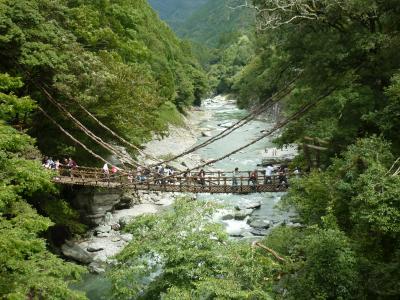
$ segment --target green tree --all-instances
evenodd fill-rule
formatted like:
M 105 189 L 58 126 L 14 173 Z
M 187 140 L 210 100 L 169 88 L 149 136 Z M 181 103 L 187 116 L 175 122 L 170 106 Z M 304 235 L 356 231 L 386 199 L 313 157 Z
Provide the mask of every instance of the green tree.
M 280 267 L 261 250 L 253 248 L 247 243 L 229 241 L 226 234 L 221 226 L 212 222 L 211 217 L 216 208 L 213 204 L 206 202 L 194 202 L 183 199 L 176 201 L 173 209 L 156 216 L 152 215 L 140 217 L 128 226 L 126 230 L 134 235 L 134 239 L 117 257 L 119 265 L 110 272 L 115 296 L 121 299 L 139 298 L 143 299 L 156 298 L 171 299 L 228 299 L 269 299 L 270 285 L 266 284 L 267 277 L 272 276 Z
M 23 84 L 19 78 L 12 77 L 7 74 L 0 74 L 0 81 L 0 181 L 0 250 L 2 254 L 0 260 L 0 295 L 6 299 L 85 299 L 83 295 L 68 288 L 70 282 L 79 278 L 79 274 L 83 272 L 82 268 L 71 263 L 67 263 L 47 250 L 46 243 L 42 236 L 53 224 L 49 218 L 39 215 L 35 209 L 29 203 L 39 195 L 48 196 L 57 193 L 50 180 L 52 175 L 41 167 L 40 161 L 34 160 L 39 153 L 34 146 L 34 140 L 25 134 L 19 132 L 5 123 L 14 120 L 16 115 L 23 115 L 29 112 L 36 104 L 28 97 L 19 98 L 12 93 L 15 89 L 21 88 Z

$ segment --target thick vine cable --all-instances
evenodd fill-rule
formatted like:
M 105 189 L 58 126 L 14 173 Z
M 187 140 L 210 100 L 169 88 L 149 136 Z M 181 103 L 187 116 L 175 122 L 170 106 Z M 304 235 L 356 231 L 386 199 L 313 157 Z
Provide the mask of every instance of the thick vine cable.
M 136 166 L 140 165 L 139 163 L 115 149 L 114 147 L 107 143 L 97 136 L 85 126 L 71 114 L 68 110 L 64 108 L 64 106 L 58 103 L 46 89 L 41 86 L 39 87 L 46 95 L 50 102 L 54 105 L 61 111 L 65 113 L 69 119 L 71 119 L 78 128 L 89 137 L 98 144 L 115 155 L 122 164 L 127 163 Z
M 194 171 L 227 158 L 252 145 L 258 142 L 268 136 L 272 134 L 294 120 L 299 118 L 303 115 L 322 100 L 331 94 L 336 88 L 329 89 L 313 102 L 303 105 L 302 107 L 290 116 L 285 119 L 285 120 L 280 122 L 275 126 L 257 138 L 242 146 L 216 159 L 211 160 L 180 173 L 170 176 L 163 177 L 164 180 L 184 173 Z
M 117 150 L 109 144 L 105 142 L 86 127 L 78 120 L 66 109 L 54 99 L 50 93 L 41 85 L 34 80 L 30 79 L 31 82 L 41 90 L 44 92 L 47 97 L 47 99 L 61 111 L 65 112 L 67 115 L 81 131 L 102 147 L 107 150 L 114 154 L 124 167 L 125 163 L 129 164 L 133 166 L 140 166 L 140 164 L 131 158 L 125 155 Z M 22 72 L 26 73 L 28 76 L 32 76 L 29 72 L 20 68 Z M 122 156 L 122 160 L 120 156 Z
M 146 153 L 141 149 L 137 146 L 131 143 L 118 134 L 102 122 L 93 114 L 75 99 L 71 99 L 89 116 L 100 126 L 111 134 L 111 135 L 119 140 L 126 145 L 137 151 L 142 155 L 156 161 L 160 160 L 151 155 Z M 44 84 L 48 89 L 48 85 Z
M 37 107 L 42 114 L 46 117 L 58 128 L 67 136 L 76 143 L 78 144 L 89 153 L 96 158 L 100 160 L 105 163 L 112 164 L 106 160 L 102 157 L 94 152 L 90 149 L 88 147 L 73 136 L 66 130 L 48 114 L 47 113 L 46 111 L 39 106 L 37 106 Z
M 154 160 L 157 160 L 157 158 L 145 153 L 138 147 L 126 140 L 104 124 L 95 116 L 82 105 L 76 101 L 75 101 L 82 110 L 88 115 L 99 125 L 113 136 L 119 140 L 123 143 L 134 149 L 140 153 L 142 155 L 150 158 Z
M 168 163 L 182 157 L 187 155 L 197 150 L 207 146 L 225 137 L 246 124 L 253 120 L 258 116 L 267 111 L 275 104 L 281 100 L 287 95 L 294 89 L 293 83 L 299 78 L 297 77 L 289 83 L 282 89 L 267 99 L 264 103 L 260 105 L 252 112 L 225 129 L 223 131 L 200 144 L 193 147 L 167 160 L 165 160 L 159 163 L 163 164 Z M 154 164 L 150 166 L 153 167 L 159 164 Z

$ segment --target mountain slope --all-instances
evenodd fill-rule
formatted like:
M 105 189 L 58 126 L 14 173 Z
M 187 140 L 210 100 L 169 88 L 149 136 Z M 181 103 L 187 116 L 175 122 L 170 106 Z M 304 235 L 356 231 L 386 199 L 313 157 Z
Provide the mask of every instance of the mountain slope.
M 126 138 L 137 144 L 151 136 L 151 132 L 164 130 L 165 122 L 160 122 L 159 115 L 175 105 L 181 109 L 201 98 L 205 85 L 205 80 L 201 70 L 188 45 L 178 39 L 169 27 L 161 21 L 146 0 L 121 0 L 109 1 L 83 0 L 67 1 L 63 0 L 49 1 L 7 0 L 0 3 L 1 12 L 0 25 L 4 38 L 0 40 L 0 71 L 22 79 L 26 87 L 18 93 L 22 96 L 31 96 L 35 100 L 63 126 L 91 148 L 105 155 L 109 154 L 84 135 L 48 101 L 46 96 L 38 85 L 47 86 L 51 94 L 92 130 L 99 132 L 98 126 L 83 114 L 76 102 L 85 106 L 98 117 L 101 121 Z M 70 155 L 90 161 L 80 147 L 74 144 L 40 114 L 34 114 L 31 121 L 26 116 L 23 120 L 37 139 L 40 150 L 49 155 Z M 15 122 L 21 122 L 20 118 L 16 115 Z M 104 132 L 100 131 L 98 135 L 105 136 Z
M 225 0 L 209 0 L 206 4 L 202 6 L 177 29 L 177 34 L 184 38 L 186 38 L 199 43 L 204 43 L 209 46 L 216 47 L 226 35 L 238 32 L 244 32 L 249 31 L 254 21 L 254 16 L 253 12 L 247 9 L 233 9 L 229 7 L 229 1 Z
M 198 9 L 208 1 L 206 0 L 148 0 L 151 6 L 159 13 L 160 17 L 168 23 L 174 30 L 178 30 L 181 25 Z

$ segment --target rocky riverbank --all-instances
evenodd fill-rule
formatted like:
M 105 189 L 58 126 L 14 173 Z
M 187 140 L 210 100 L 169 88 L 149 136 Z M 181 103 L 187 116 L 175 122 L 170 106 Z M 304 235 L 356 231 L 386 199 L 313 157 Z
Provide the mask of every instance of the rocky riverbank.
M 76 201 L 76 205 L 86 216 L 88 223 L 99 225 L 87 232 L 85 236 L 68 241 L 61 247 L 63 255 L 77 262 L 88 265 L 89 271 L 93 273 L 103 273 L 107 266 L 115 262 L 113 257 L 121 251 L 132 238 L 131 234 L 124 234 L 121 230 L 136 217 L 145 214 L 154 214 L 168 208 L 174 201 L 178 197 L 186 196 L 193 197 L 193 195 L 174 193 L 163 193 L 142 191 L 134 192 L 124 192 L 108 194 L 101 191 L 85 190 L 78 194 Z M 181 127 L 170 126 L 168 136 L 162 138 L 155 136 L 152 141 L 145 144 L 144 152 L 160 159 L 164 159 L 180 153 L 193 146 L 202 134 L 199 124 L 212 117 L 211 113 L 197 108 L 188 112 L 185 118 L 185 125 Z M 191 168 L 201 162 L 201 156 L 194 154 L 190 154 L 171 164 L 178 169 Z M 138 159 L 144 164 L 155 163 L 142 156 Z M 218 101 L 223 99 L 214 99 Z M 125 209 L 117 209 L 123 207 Z
M 89 266 L 89 270 L 94 273 L 103 273 L 107 266 L 114 263 L 113 257 L 120 252 L 131 239 L 132 235 L 121 233 L 124 226 L 136 217 L 145 214 L 154 214 L 168 208 L 176 198 L 184 195 L 179 193 L 168 193 L 120 191 L 120 195 L 111 194 L 107 197 L 107 191 L 91 191 L 81 192 L 77 204 L 92 224 L 97 224 L 84 237 L 66 242 L 62 247 L 62 251 L 65 256 Z M 221 194 L 217 195 L 188 195 L 193 198 L 209 200 L 223 204 L 224 208 L 215 215 L 215 221 L 225 225 L 227 233 L 234 238 L 258 239 L 266 235 L 274 227 L 283 224 L 290 226 L 298 226 L 295 212 L 282 212 L 275 208 L 283 194 L 277 193 L 268 194 L 236 195 Z M 215 135 L 248 112 L 237 109 L 234 100 L 228 100 L 224 97 L 218 97 L 206 100 L 204 110 L 199 109 L 188 112 L 184 127 L 170 127 L 169 135 L 163 138 L 157 137 L 145 145 L 145 152 L 161 160 L 170 158 L 205 140 L 209 136 Z M 252 139 L 261 131 L 274 125 L 266 120 L 255 120 L 237 131 L 225 139 L 204 148 L 199 152 L 190 154 L 170 164 L 177 169 L 191 168 L 207 160 L 218 157 Z M 260 164 L 262 159 L 271 158 L 282 159 L 283 157 L 295 155 L 295 147 L 289 147 L 282 150 L 276 149 L 269 139 L 262 142 L 224 161 L 219 162 L 211 167 L 229 171 L 237 165 L 242 170 L 252 170 Z M 141 156 L 140 161 L 144 164 L 152 164 L 156 162 Z
M 88 231 L 84 237 L 74 239 L 65 243 L 61 248 L 63 255 L 77 262 L 88 265 L 90 272 L 95 273 L 100 273 L 104 272 L 107 266 L 115 262 L 113 257 L 121 251 L 132 238 L 131 234 L 122 233 L 122 229 L 135 218 L 144 214 L 154 214 L 168 208 L 174 202 L 175 198 L 184 195 L 176 193 L 162 194 L 155 192 L 148 192 L 144 191 L 136 193 L 136 197 L 135 204 L 128 209 L 116 210 L 106 213 L 101 223 L 97 226 Z

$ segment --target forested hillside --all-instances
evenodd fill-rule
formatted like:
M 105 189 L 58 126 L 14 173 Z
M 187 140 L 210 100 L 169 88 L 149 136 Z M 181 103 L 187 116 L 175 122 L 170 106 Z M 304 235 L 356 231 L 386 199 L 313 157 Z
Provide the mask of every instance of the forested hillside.
M 206 80 L 191 52 L 189 45 L 177 39 L 174 34 L 157 16 L 145 1 L 134 1 L 124 0 L 109 2 L 89 1 L 2 1 L 2 27 L 3 37 L 0 47 L 1 72 L 21 77 L 26 87 L 18 92 L 22 95 L 31 95 L 47 112 L 75 135 L 90 145 L 90 141 L 77 131 L 71 123 L 65 120 L 63 114 L 54 109 L 41 89 L 45 87 L 56 100 L 64 104 L 72 113 L 81 113 L 75 102 L 80 103 L 98 116 L 103 122 L 134 143 L 139 143 L 149 137 L 151 132 L 164 130 L 166 114 L 174 118 L 174 105 L 180 109 L 200 99 L 206 90 Z M 13 123 L 23 122 L 38 139 L 39 148 L 48 154 L 77 155 L 76 149 L 70 147 L 70 140 L 65 137 L 39 114 L 23 116 L 15 116 Z
M 149 0 L 150 5 L 157 11 L 159 12 L 161 18 L 167 22 L 174 30 L 178 30 L 187 19 L 198 9 L 209 0 Z
M 231 10 L 223 0 L 176 1 L 151 1 L 162 17 L 192 43 L 180 40 L 145 0 L 0 0 L 0 299 L 87 299 L 82 293 L 71 289 L 71 285 L 85 272 L 85 268 L 61 259 L 56 239 L 72 238 L 87 243 L 87 228 L 54 182 L 60 176 L 75 179 L 72 171 L 65 176 L 43 168 L 40 161 L 44 154 L 60 157 L 72 156 L 79 164 L 99 166 L 100 162 L 79 145 L 78 140 L 103 157 L 112 154 L 83 133 L 71 119 L 69 112 L 105 141 L 115 142 L 114 138 L 84 112 L 85 107 L 102 122 L 131 143 L 139 146 L 154 133 L 165 133 L 170 123 L 180 124 L 182 114 L 190 105 L 199 104 L 208 91 L 235 94 L 239 106 L 253 112 L 277 104 L 280 109 L 274 129 L 281 128 L 274 137 L 275 147 L 299 144 L 299 154 L 287 165 L 281 165 L 270 184 L 276 192 L 284 185 L 289 191 L 274 198 L 269 194 L 257 194 L 257 203 L 249 203 L 245 195 L 215 200 L 177 199 L 171 207 L 161 198 L 152 199 L 148 192 L 144 198 L 158 214 L 146 215 L 105 226 L 110 243 L 122 240 L 113 231 L 130 234 L 121 252 L 110 260 L 102 278 L 116 299 L 273 299 L 304 300 L 365 299 L 392 300 L 400 298 L 400 152 L 400 8 L 398 0 L 276 0 L 230 1 L 237 9 Z M 148 181 L 182 188 L 181 183 L 205 188 L 206 173 L 194 169 L 180 177 L 170 177 L 160 172 Z M 269 119 L 261 130 L 262 115 L 251 114 L 241 122 L 257 122 L 252 135 L 247 129 L 238 142 L 268 137 Z M 228 234 L 224 217 L 235 226 L 240 222 L 247 227 L 258 221 L 256 233 L 238 231 Z M 273 221 L 271 203 L 294 213 L 287 219 Z M 141 169 L 129 174 L 130 183 L 143 186 Z M 223 131 L 206 112 L 207 122 L 198 125 Z M 244 207 L 230 203 L 232 212 L 220 204 L 244 197 Z M 261 216 L 262 199 L 268 202 L 268 220 Z M 250 164 L 261 157 L 260 151 L 249 150 Z M 218 186 L 222 175 L 226 184 L 228 173 L 237 181 L 236 173 L 218 172 Z M 257 192 L 259 173 L 256 168 L 252 191 Z M 227 110 L 215 111 L 213 102 L 212 113 L 226 119 Z M 100 246 L 89 250 L 88 243 L 81 250 L 85 253 L 101 251 Z M 109 170 L 100 176 L 110 186 Z M 218 161 L 214 159 L 200 157 L 204 165 Z M 76 138 L 75 142 L 60 130 L 61 126 Z M 225 152 L 231 141 L 227 142 L 220 150 Z M 266 185 L 268 177 L 265 171 L 262 185 Z M 237 109 L 234 120 L 243 114 Z M 212 139 L 202 147 L 211 147 Z M 231 158 L 232 170 L 237 162 Z M 282 91 L 283 96 L 270 97 Z M 260 209 L 252 216 L 253 207 Z M 297 168 L 296 176 L 289 171 Z
M 111 154 L 87 138 L 51 101 L 57 102 L 105 140 L 112 140 L 79 106 L 85 107 L 104 123 L 132 143 L 138 145 L 149 138 L 152 132 L 160 133 L 165 131 L 169 122 L 180 122 L 180 112 L 202 98 L 207 88 L 205 75 L 191 52 L 190 45 L 179 40 L 166 24 L 161 21 L 145 0 L 121 0 L 113 1 L 79 0 L 73 1 L 5 0 L 0 2 L 0 241 L 0 298 L 9 299 L 82 299 L 83 295 L 68 289 L 69 280 L 78 278 L 83 269 L 73 264 L 67 263 L 48 251 L 45 237 L 59 224 L 68 235 L 84 232 L 85 228 L 79 221 L 79 216 L 61 197 L 58 190 L 51 182 L 52 174 L 41 167 L 42 155 L 52 155 L 58 158 L 71 156 L 83 165 L 100 164 L 92 156 L 67 136 L 41 113 L 39 107 L 77 139 L 102 156 Z
M 189 40 L 215 48 L 225 43 L 229 36 L 235 33 L 246 33 L 252 30 L 252 26 L 254 23 L 254 11 L 250 9 L 235 9 L 233 1 L 225 0 L 209 0 L 195 11 L 176 31 L 182 37 Z
M 233 84 L 235 76 L 250 59 L 253 54 L 253 28 L 255 21 L 254 9 L 241 9 L 237 7 L 238 2 L 233 0 L 180 1 L 174 0 L 159 1 L 151 0 L 149 2 L 165 21 L 172 26 L 179 36 L 191 42 L 193 46 L 193 52 L 207 72 L 211 90 L 216 93 L 229 93 Z
M 267 101 L 268 97 L 294 80 L 292 92 L 280 102 L 283 112 L 282 119 L 300 111 L 300 115 L 286 127 L 277 142 L 281 144 L 292 143 L 307 144 L 306 136 L 324 142 L 321 149 L 306 146 L 293 164 L 310 173 L 292 186 L 286 199 L 287 203 L 296 207 L 305 225 L 305 230 L 287 230 L 277 231 L 267 240 L 270 245 L 293 260 L 293 268 L 279 283 L 286 291 L 283 299 L 396 299 L 400 296 L 399 274 L 400 254 L 400 183 L 398 158 L 400 154 L 399 120 L 400 104 L 399 82 L 400 58 L 397 52 L 400 45 L 400 14 L 398 1 L 283 1 L 256 0 L 258 28 L 256 55 L 236 79 L 234 89 L 240 98 L 239 103 L 244 106 L 249 106 Z M 304 107 L 309 107 L 309 112 L 304 113 Z

